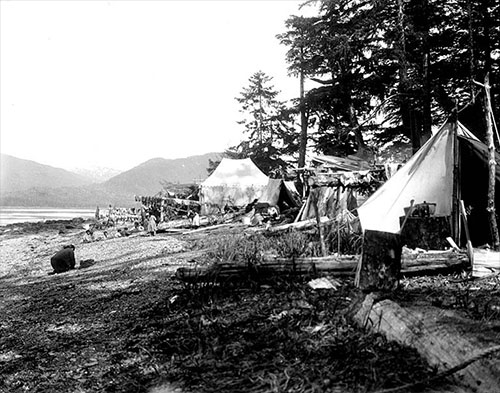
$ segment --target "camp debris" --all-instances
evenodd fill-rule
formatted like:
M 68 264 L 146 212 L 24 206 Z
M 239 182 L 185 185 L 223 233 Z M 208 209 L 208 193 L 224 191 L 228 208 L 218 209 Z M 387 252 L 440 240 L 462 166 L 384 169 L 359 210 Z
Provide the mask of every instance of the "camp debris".
M 308 282 L 308 286 L 311 288 L 316 290 L 321 289 L 331 289 L 336 290 L 341 284 L 336 280 L 330 277 L 321 277 L 312 280 Z

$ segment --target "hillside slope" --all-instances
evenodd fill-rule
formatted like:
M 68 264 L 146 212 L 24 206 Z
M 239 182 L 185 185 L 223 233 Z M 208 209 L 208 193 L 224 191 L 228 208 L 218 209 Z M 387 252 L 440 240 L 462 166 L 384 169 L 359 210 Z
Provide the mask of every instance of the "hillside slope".
M 153 195 L 162 190 L 162 182 L 189 184 L 205 179 L 208 175 L 207 170 L 209 163 L 209 159 L 213 160 L 220 159 L 220 153 L 206 153 L 208 154 L 177 159 L 170 159 L 158 158 L 152 159 L 114 177 L 102 184 L 107 190 L 120 193 L 124 192 L 136 195 Z
M 0 154 L 0 191 L 2 194 L 22 191 L 34 187 L 41 188 L 72 187 L 87 185 L 93 183 L 89 178 L 63 169 L 50 166 L 4 154 Z
M 20 171 L 18 177 L 27 177 L 21 180 L 24 188 L 18 187 L 9 192 L 2 190 L 0 197 L 0 206 L 51 207 L 93 208 L 97 206 L 105 206 L 112 205 L 125 207 L 134 205 L 134 196 L 138 195 L 142 196 L 153 195 L 162 190 L 162 182 L 186 184 L 207 178 L 208 159 L 219 159 L 219 153 L 207 153 L 209 154 L 178 159 L 166 159 L 158 158 L 150 160 L 130 170 L 120 174 L 103 183 L 97 184 L 75 184 L 70 181 L 64 185 L 63 180 L 67 178 L 61 175 L 60 183 L 48 181 L 44 184 L 40 181 L 34 181 L 29 185 L 28 180 L 32 176 Z M 12 166 L 12 171 L 10 177 L 16 177 Z M 58 173 L 64 174 L 64 170 L 60 169 Z

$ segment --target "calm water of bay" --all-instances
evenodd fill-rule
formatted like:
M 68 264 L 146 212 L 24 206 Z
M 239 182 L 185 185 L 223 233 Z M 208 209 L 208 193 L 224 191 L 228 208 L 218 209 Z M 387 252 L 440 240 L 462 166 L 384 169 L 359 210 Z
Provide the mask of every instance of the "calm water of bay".
M 60 208 L 34 208 L 12 207 L 0 207 L 0 226 L 11 224 L 27 222 L 37 222 L 49 220 L 69 220 L 77 217 L 88 218 L 94 217 L 95 213 L 95 209 L 82 209 Z

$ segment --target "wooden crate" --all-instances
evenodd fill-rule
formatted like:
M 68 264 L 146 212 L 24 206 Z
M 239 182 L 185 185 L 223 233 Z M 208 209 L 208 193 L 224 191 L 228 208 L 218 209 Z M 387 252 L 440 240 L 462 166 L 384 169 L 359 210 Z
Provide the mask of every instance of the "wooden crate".
M 421 248 L 428 250 L 443 250 L 448 249 L 449 245 L 446 239 L 451 233 L 450 216 L 433 216 L 429 217 L 409 217 L 401 232 L 401 238 L 402 244 L 412 249 Z M 405 217 L 400 217 L 400 225 L 402 225 Z

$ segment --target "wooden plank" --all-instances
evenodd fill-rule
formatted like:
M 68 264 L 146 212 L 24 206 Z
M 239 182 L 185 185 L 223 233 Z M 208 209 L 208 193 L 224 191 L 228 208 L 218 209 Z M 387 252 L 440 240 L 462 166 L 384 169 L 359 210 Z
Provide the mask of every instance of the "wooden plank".
M 410 258 L 403 255 L 402 258 L 402 267 L 421 266 L 436 264 L 446 264 L 450 266 L 454 265 L 459 264 L 466 266 L 469 260 L 467 254 L 463 253 L 454 253 L 449 255 L 423 255 L 416 258 Z
M 498 274 L 500 273 L 500 252 L 492 251 L 493 250 L 474 249 L 473 277 L 486 277 Z

